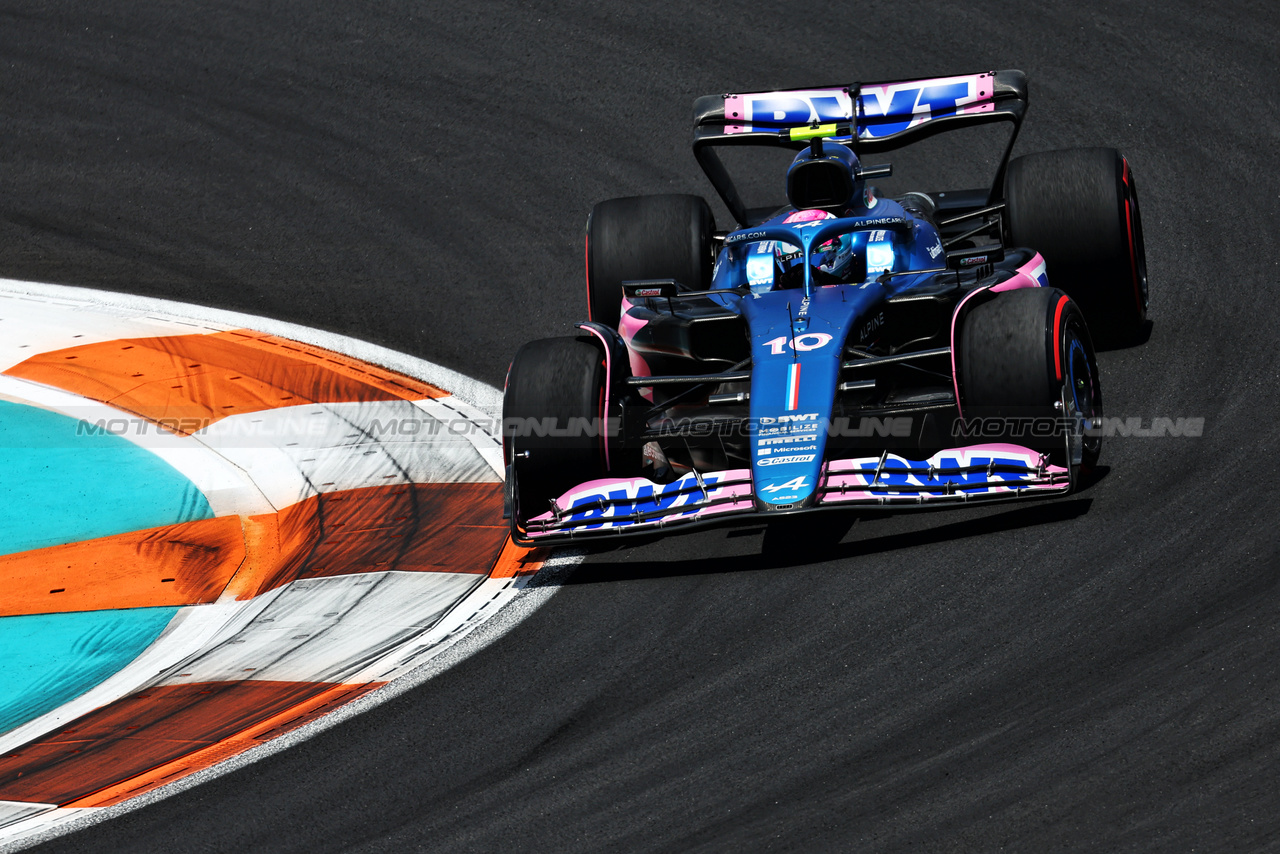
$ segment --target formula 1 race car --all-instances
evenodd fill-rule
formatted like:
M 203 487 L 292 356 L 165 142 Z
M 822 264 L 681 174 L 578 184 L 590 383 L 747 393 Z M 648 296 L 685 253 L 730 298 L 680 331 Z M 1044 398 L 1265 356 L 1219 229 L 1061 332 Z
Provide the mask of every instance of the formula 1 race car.
M 1008 158 L 1027 106 L 1026 77 L 1017 70 L 942 78 L 703 97 L 695 102 L 694 153 L 738 227 L 718 233 L 706 200 L 681 194 L 619 198 L 597 204 L 588 219 L 586 257 L 589 316 L 575 336 L 532 341 L 519 349 L 509 370 L 504 401 L 507 506 L 514 542 L 532 545 L 830 508 L 930 506 L 1069 493 L 1100 452 L 1101 393 L 1093 337 L 1115 343 L 1135 340 L 1145 325 L 1147 286 L 1141 223 L 1132 169 L 1113 148 L 1072 149 Z M 868 181 L 893 175 L 892 165 L 863 166 L 862 156 L 896 149 L 943 131 L 999 122 L 1013 125 L 991 187 L 882 196 Z M 746 207 L 721 155 L 742 145 L 787 149 L 786 205 Z

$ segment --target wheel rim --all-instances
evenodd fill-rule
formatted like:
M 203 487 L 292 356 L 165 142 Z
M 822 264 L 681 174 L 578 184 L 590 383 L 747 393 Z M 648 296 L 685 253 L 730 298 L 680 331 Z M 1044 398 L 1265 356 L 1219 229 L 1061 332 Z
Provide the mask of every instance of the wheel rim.
M 1063 334 L 1063 343 L 1065 367 L 1062 392 L 1064 413 L 1069 421 L 1068 444 L 1068 454 L 1070 463 L 1073 467 L 1081 465 L 1087 456 L 1095 457 L 1100 447 L 1100 436 L 1091 435 L 1089 429 L 1095 426 L 1095 421 L 1101 414 L 1095 363 L 1086 339 L 1075 322 L 1067 324 Z

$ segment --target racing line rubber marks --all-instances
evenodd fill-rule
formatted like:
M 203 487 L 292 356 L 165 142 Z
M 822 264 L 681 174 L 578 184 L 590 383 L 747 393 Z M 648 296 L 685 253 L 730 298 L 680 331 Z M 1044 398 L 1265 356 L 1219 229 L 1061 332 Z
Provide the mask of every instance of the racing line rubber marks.
M 0 843 L 98 807 L 116 804 L 264 743 L 407 673 L 493 611 L 539 564 L 508 546 L 502 511 L 500 447 L 478 410 L 434 385 L 335 351 L 225 322 L 182 315 L 181 307 L 72 289 L 0 281 L 0 571 L 6 593 L 0 603 Z

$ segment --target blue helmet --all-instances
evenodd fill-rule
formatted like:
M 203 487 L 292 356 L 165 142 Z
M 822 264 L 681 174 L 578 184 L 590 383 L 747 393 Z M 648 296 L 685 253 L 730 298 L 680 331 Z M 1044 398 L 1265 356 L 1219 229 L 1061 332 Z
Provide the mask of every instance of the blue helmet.
M 819 209 L 832 211 L 855 205 L 863 190 L 863 182 L 859 176 L 859 161 L 856 155 L 844 145 L 824 140 L 821 144 L 821 154 L 816 151 L 817 146 L 809 146 L 795 157 L 787 172 L 787 198 L 796 209 Z

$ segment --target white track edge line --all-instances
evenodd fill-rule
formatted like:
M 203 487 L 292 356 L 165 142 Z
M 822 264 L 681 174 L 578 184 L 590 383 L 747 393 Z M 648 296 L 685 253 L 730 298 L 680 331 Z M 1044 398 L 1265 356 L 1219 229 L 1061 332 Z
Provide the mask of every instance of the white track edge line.
M 459 619 L 457 629 L 432 648 L 421 653 L 425 658 L 415 669 L 301 727 L 228 759 L 111 807 L 95 808 L 53 809 L 7 827 L 0 842 L 0 854 L 8 854 L 131 812 L 232 772 L 295 745 L 361 713 L 405 693 L 476 654 L 508 633 L 549 599 L 586 554 L 583 550 L 557 549 L 533 578 L 516 578 L 494 597 L 491 586 L 483 584 L 451 609 L 445 620 Z M 346 336 L 259 316 L 168 300 L 79 287 L 0 279 L 0 291 L 56 299 L 76 299 L 91 304 L 169 315 L 175 318 L 251 329 L 321 347 L 400 372 L 450 392 L 454 399 L 491 418 L 501 414 L 501 390 L 452 370 L 403 353 Z M 468 601 L 479 600 L 470 614 L 466 613 Z M 481 619 L 480 613 L 496 602 L 497 606 Z
M 232 328 L 247 328 L 329 349 L 400 372 L 450 392 L 453 396 L 491 416 L 497 414 L 501 407 L 501 391 L 474 378 L 401 352 L 346 336 L 261 316 L 152 297 L 146 297 L 90 288 L 57 285 L 0 278 L 0 291 L 58 299 L 74 298 L 88 303 L 166 315 L 175 320 L 192 320 L 226 325 Z

